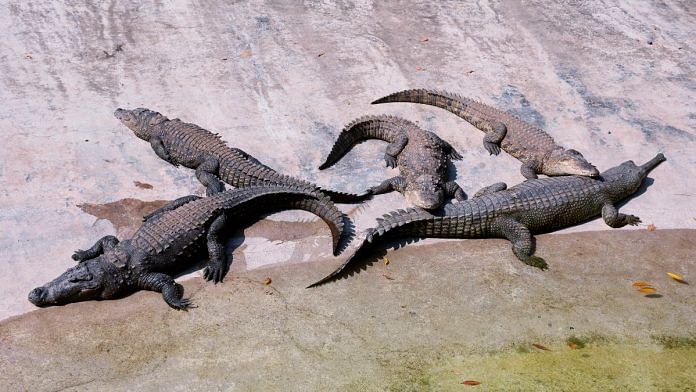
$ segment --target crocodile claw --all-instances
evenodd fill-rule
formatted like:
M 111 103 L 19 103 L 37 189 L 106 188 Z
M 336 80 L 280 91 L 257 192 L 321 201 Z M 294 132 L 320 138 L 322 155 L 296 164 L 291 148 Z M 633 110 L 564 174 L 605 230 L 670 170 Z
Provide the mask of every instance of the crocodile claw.
M 386 154 L 385 154 L 384 158 L 386 162 L 386 166 L 392 168 L 396 168 L 397 164 L 397 162 L 396 158 L 390 155 Z
M 489 142 L 484 142 L 484 148 L 488 151 L 490 155 L 499 155 L 499 154 L 501 150 L 499 146 L 497 144 Z
M 626 218 L 626 224 L 635 226 L 641 223 L 641 219 L 637 216 L 631 215 L 627 215 Z
M 212 281 L 216 284 L 223 281 L 223 278 L 225 274 L 224 267 L 221 263 L 210 263 L 210 265 L 205 268 L 204 273 L 204 279 L 208 281 Z
M 170 300 L 167 302 L 169 306 L 173 308 L 173 309 L 186 311 L 191 308 L 196 308 L 197 306 L 192 303 L 190 299 L 186 298 L 181 298 L 183 299 L 174 300 Z
M 548 269 L 548 265 L 544 259 L 540 257 L 536 256 L 531 256 L 526 260 L 524 262 L 525 264 L 544 270 Z

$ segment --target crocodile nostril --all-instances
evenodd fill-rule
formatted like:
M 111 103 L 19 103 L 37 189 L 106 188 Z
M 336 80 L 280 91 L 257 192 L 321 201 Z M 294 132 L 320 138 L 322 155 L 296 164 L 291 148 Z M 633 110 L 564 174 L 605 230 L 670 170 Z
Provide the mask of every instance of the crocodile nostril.
M 45 293 L 45 291 L 43 287 L 37 287 L 30 292 L 28 297 L 29 301 L 35 304 L 36 304 L 42 301 L 44 297 Z

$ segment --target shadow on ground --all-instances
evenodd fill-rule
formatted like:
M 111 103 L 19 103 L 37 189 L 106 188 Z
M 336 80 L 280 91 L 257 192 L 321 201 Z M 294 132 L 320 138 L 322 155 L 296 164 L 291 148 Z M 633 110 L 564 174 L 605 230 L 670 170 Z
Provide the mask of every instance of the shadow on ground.
M 566 389 L 603 389 L 659 390 L 695 388 L 696 342 L 694 284 L 680 284 L 666 276 L 668 270 L 688 278 L 696 276 L 696 230 L 617 231 L 538 236 L 538 253 L 549 262 L 550 270 L 543 272 L 523 265 L 513 257 L 507 242 L 500 240 L 463 240 L 421 244 L 387 252 L 389 263 L 377 262 L 352 277 L 314 289 L 302 288 L 334 268 L 337 262 L 298 264 L 246 271 L 234 267 L 223 285 L 205 284 L 199 277 L 182 282 L 198 307 L 186 313 L 170 310 L 156 293 L 142 292 L 121 300 L 83 303 L 38 310 L 0 322 L 0 384 L 11 390 L 162 390 L 461 390 L 463 380 L 481 381 L 477 390 Z M 634 280 L 650 281 L 662 297 L 648 298 L 631 285 Z M 266 277 L 273 279 L 270 285 L 263 284 Z

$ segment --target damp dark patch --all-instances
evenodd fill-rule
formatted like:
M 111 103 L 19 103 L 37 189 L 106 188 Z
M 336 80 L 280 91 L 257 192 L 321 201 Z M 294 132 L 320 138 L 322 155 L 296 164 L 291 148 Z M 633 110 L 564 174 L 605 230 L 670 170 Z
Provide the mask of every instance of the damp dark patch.
M 256 22 L 256 28 L 262 31 L 266 31 L 270 29 L 270 18 L 267 16 L 258 16 L 254 18 Z
M 696 335 L 694 336 L 677 337 L 675 336 L 653 336 L 653 338 L 656 342 L 662 346 L 667 349 L 690 348 L 696 348 Z
M 496 101 L 509 112 L 515 115 L 521 119 L 536 125 L 543 129 L 546 125 L 545 117 L 541 113 L 534 109 L 523 93 L 515 86 L 511 85 L 507 85 L 500 96 Z
M 110 222 L 120 234 L 126 232 L 133 232 L 142 225 L 142 220 L 143 216 L 148 214 L 170 202 L 171 201 L 165 200 L 146 201 L 130 198 L 126 198 L 109 203 L 101 204 L 85 203 L 77 205 L 82 211 L 94 216 L 99 220 L 106 220 Z
M 678 139 L 690 141 L 696 141 L 696 135 L 689 132 L 670 125 L 664 124 L 654 120 L 634 118 L 624 119 L 627 121 L 633 126 L 637 128 L 645 135 L 646 141 L 654 143 L 658 146 L 664 146 L 668 140 Z
M 636 105 L 631 99 L 599 96 L 590 94 L 586 85 L 582 81 L 576 69 L 564 69 L 556 72 L 559 78 L 572 87 L 582 98 L 586 109 L 592 116 L 605 116 L 619 113 L 623 109 L 636 110 Z
M 139 188 L 144 189 L 153 189 L 153 185 L 152 185 L 148 183 L 137 181 L 133 181 L 134 185 Z

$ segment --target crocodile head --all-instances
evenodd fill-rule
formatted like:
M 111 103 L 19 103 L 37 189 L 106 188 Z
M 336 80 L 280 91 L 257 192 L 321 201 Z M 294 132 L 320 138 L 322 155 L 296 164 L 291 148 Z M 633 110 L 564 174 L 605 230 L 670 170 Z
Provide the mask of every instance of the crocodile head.
M 117 108 L 113 115 L 136 134 L 136 136 L 144 140 L 149 141 L 150 138 L 155 131 L 153 127 L 163 122 L 168 120 L 168 118 L 158 112 L 143 108 L 138 108 L 131 110 Z
M 109 299 L 122 295 L 127 287 L 126 281 L 122 272 L 112 263 L 102 256 L 82 262 L 70 268 L 58 277 L 45 285 L 35 288 L 29 293 L 28 298 L 34 305 L 41 307 L 59 305 L 82 301 L 91 300 Z
M 599 171 L 590 163 L 586 160 L 580 152 L 572 149 L 565 150 L 561 149 L 558 149 L 553 151 L 549 157 L 544 162 L 543 169 L 543 173 L 549 176 L 572 175 L 595 177 L 599 176 Z
M 406 199 L 410 204 L 426 209 L 430 210 L 439 208 L 444 203 L 444 190 L 439 180 L 436 176 L 428 175 L 422 175 L 415 180 L 412 184 L 407 185 L 404 195 Z
M 612 194 L 612 198 L 616 201 L 620 200 L 636 192 L 646 177 L 653 169 L 666 160 L 665 156 L 661 152 L 649 161 L 642 165 L 638 166 L 631 160 L 624 162 L 620 165 L 607 170 L 601 174 L 602 180 L 610 184 L 610 190 Z

